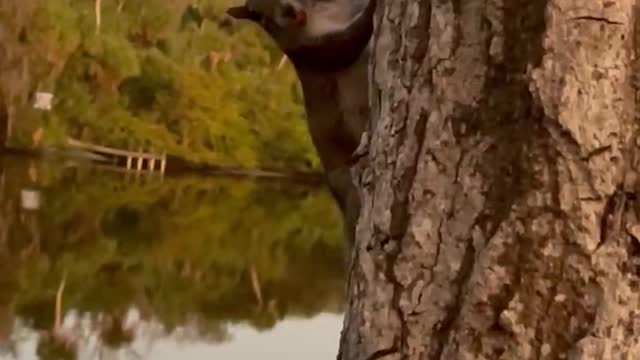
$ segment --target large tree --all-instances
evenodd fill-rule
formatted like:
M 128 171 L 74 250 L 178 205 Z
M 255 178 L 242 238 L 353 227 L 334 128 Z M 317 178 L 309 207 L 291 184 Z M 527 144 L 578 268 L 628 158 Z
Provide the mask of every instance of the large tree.
M 20 2 L 14 1 L 0 1 L 0 149 L 4 147 L 11 136 L 15 122 L 18 116 L 17 111 L 18 107 L 25 104 L 28 99 L 31 76 L 31 70 L 30 58 L 32 54 L 27 43 L 27 36 L 29 24 L 39 0 L 25 0 Z
M 370 62 L 372 122 L 359 162 L 354 168 L 363 201 L 348 284 L 349 301 L 338 359 L 640 359 L 640 202 L 637 198 L 638 176 L 636 93 L 634 86 L 637 7 L 634 0 L 395 0 L 379 1 Z

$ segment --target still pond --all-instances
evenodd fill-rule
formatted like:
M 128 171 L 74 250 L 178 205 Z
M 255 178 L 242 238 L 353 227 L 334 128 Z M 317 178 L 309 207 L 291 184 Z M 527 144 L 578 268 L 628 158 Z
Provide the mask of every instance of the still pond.
M 279 181 L 253 181 L 219 177 L 182 176 L 178 177 L 135 176 L 62 161 L 42 162 L 21 158 L 0 158 L 0 360 L 55 359 L 176 359 L 193 360 L 296 359 L 315 360 L 335 358 L 342 324 L 344 259 L 340 220 L 326 189 Z

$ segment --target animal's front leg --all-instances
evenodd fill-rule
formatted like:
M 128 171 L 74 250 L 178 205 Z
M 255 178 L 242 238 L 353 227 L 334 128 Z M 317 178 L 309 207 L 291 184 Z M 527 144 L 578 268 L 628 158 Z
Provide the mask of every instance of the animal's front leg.
M 347 239 L 347 243 L 349 250 L 355 242 L 355 232 L 360 210 L 360 200 L 357 188 L 353 182 L 349 168 L 346 166 L 328 170 L 326 176 L 328 186 L 342 214 L 345 235 Z

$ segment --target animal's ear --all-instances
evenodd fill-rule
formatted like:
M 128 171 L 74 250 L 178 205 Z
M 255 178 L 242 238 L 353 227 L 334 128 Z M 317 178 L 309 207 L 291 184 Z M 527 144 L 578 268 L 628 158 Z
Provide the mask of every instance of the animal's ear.
M 251 11 L 248 7 L 244 6 L 238 6 L 227 9 L 226 13 L 232 17 L 236 19 L 247 20 L 258 21 L 262 18 L 257 12 Z

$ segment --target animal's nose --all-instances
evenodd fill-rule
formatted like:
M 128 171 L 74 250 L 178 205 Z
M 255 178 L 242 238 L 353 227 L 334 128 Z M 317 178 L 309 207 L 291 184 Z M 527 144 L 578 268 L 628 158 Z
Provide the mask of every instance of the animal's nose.
M 295 6 L 289 3 L 284 3 L 282 9 L 282 16 L 289 21 L 294 25 L 299 26 L 303 25 L 306 21 L 306 16 L 305 12 L 301 9 L 296 8 Z

